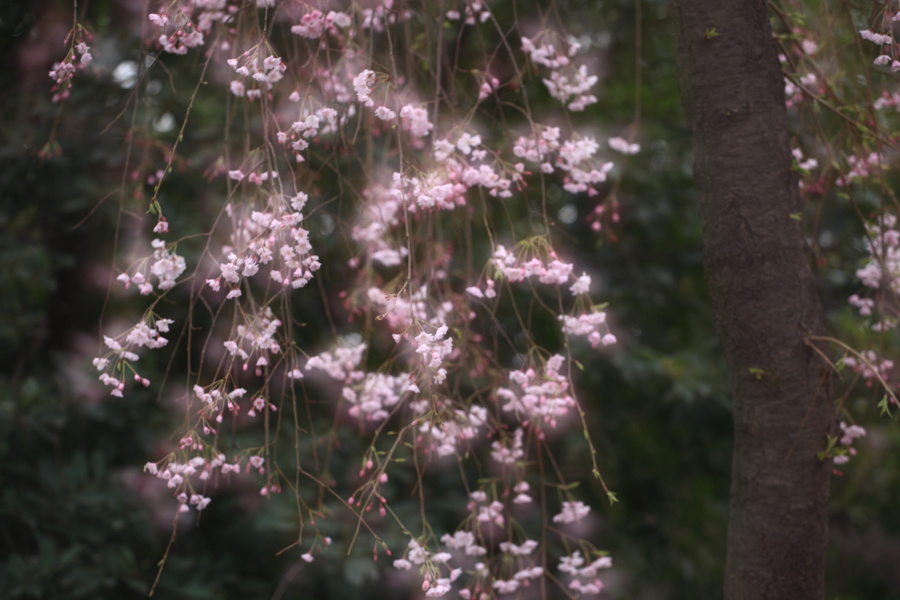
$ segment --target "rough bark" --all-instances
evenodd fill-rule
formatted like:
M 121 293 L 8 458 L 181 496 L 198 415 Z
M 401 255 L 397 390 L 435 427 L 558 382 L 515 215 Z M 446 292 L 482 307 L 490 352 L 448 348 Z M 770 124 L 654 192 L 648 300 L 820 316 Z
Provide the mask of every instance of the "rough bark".
M 835 424 L 828 365 L 806 344 L 809 335 L 825 335 L 824 313 L 813 278 L 809 251 L 796 215 L 801 210 L 796 175 L 792 170 L 785 105 L 784 84 L 765 0 L 674 0 L 673 7 L 681 88 L 693 139 L 696 179 L 704 225 L 704 261 L 718 331 L 731 374 L 733 395 L 734 439 L 725 590 L 727 600 L 823 599 L 830 464 L 817 458 Z

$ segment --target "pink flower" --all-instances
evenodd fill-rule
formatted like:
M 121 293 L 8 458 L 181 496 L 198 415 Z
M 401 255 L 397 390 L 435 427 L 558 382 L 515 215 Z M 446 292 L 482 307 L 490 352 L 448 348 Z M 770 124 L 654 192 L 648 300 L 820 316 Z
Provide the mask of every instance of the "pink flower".
M 321 37 L 324 31 L 325 25 L 325 18 L 321 11 L 314 10 L 302 16 L 300 24 L 296 25 L 291 28 L 291 32 L 297 35 L 310 39 L 317 39 Z
M 620 137 L 608 138 L 608 144 L 610 148 L 622 154 L 629 155 L 637 154 L 640 150 L 640 145 L 636 143 L 630 143 L 626 140 Z
M 588 294 L 590 288 L 591 280 L 590 276 L 583 272 L 583 275 L 579 277 L 573 285 L 569 288 L 573 295 L 577 295 Z
M 414 137 L 423 137 L 427 136 L 433 127 L 432 123 L 428 120 L 428 115 L 424 108 L 414 106 L 408 104 L 403 107 L 400 112 L 403 129 L 410 132 Z
M 384 106 L 380 106 L 375 110 L 375 114 L 379 119 L 388 121 L 396 119 L 396 113 Z
M 575 502 L 563 502 L 561 512 L 553 517 L 553 523 L 572 523 L 583 519 L 590 511 L 590 507 L 586 506 L 583 502 L 579 501 Z
M 376 82 L 376 76 L 373 71 L 366 69 L 359 73 L 353 80 L 353 86 L 357 96 L 358 101 L 364 105 L 369 107 L 374 106 L 374 101 L 371 97 L 372 90 L 371 86 Z

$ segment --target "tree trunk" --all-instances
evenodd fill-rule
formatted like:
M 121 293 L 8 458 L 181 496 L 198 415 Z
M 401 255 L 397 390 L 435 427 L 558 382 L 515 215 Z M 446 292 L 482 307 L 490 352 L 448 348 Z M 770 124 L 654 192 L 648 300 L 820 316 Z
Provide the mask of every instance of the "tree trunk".
M 821 600 L 824 596 L 830 461 L 817 459 L 836 423 L 827 364 L 807 343 L 809 335 L 825 335 L 824 311 L 812 275 L 810 255 L 797 214 L 802 211 L 789 143 L 783 79 L 765 0 L 674 0 L 672 9 L 676 31 L 678 65 L 684 102 L 693 136 L 696 178 L 704 227 L 704 261 L 718 332 L 729 367 L 733 391 L 734 445 L 725 586 L 726 600 Z

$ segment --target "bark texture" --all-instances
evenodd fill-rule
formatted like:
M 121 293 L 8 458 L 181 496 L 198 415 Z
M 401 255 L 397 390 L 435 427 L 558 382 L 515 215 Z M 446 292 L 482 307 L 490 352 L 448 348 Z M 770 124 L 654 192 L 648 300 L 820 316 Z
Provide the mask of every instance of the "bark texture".
M 704 260 L 718 331 L 730 370 L 733 391 L 734 443 L 725 589 L 726 600 L 821 600 L 824 596 L 830 464 L 817 458 L 835 424 L 828 365 L 805 343 L 809 335 L 825 335 L 824 312 L 816 288 L 801 224 L 790 216 L 801 210 L 788 136 L 783 79 L 765 0 L 675 0 L 672 7 L 677 41 L 677 56 L 683 99 L 693 137 L 695 173 L 704 225 Z

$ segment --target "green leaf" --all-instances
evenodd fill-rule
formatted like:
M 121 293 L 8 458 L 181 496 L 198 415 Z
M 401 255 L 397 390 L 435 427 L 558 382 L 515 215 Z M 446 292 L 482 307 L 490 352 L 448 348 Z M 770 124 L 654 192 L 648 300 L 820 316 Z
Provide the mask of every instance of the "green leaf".
M 888 415 L 889 417 L 893 417 L 890 408 L 890 402 L 889 398 L 887 394 L 885 394 L 876 406 L 880 409 L 880 416 Z

